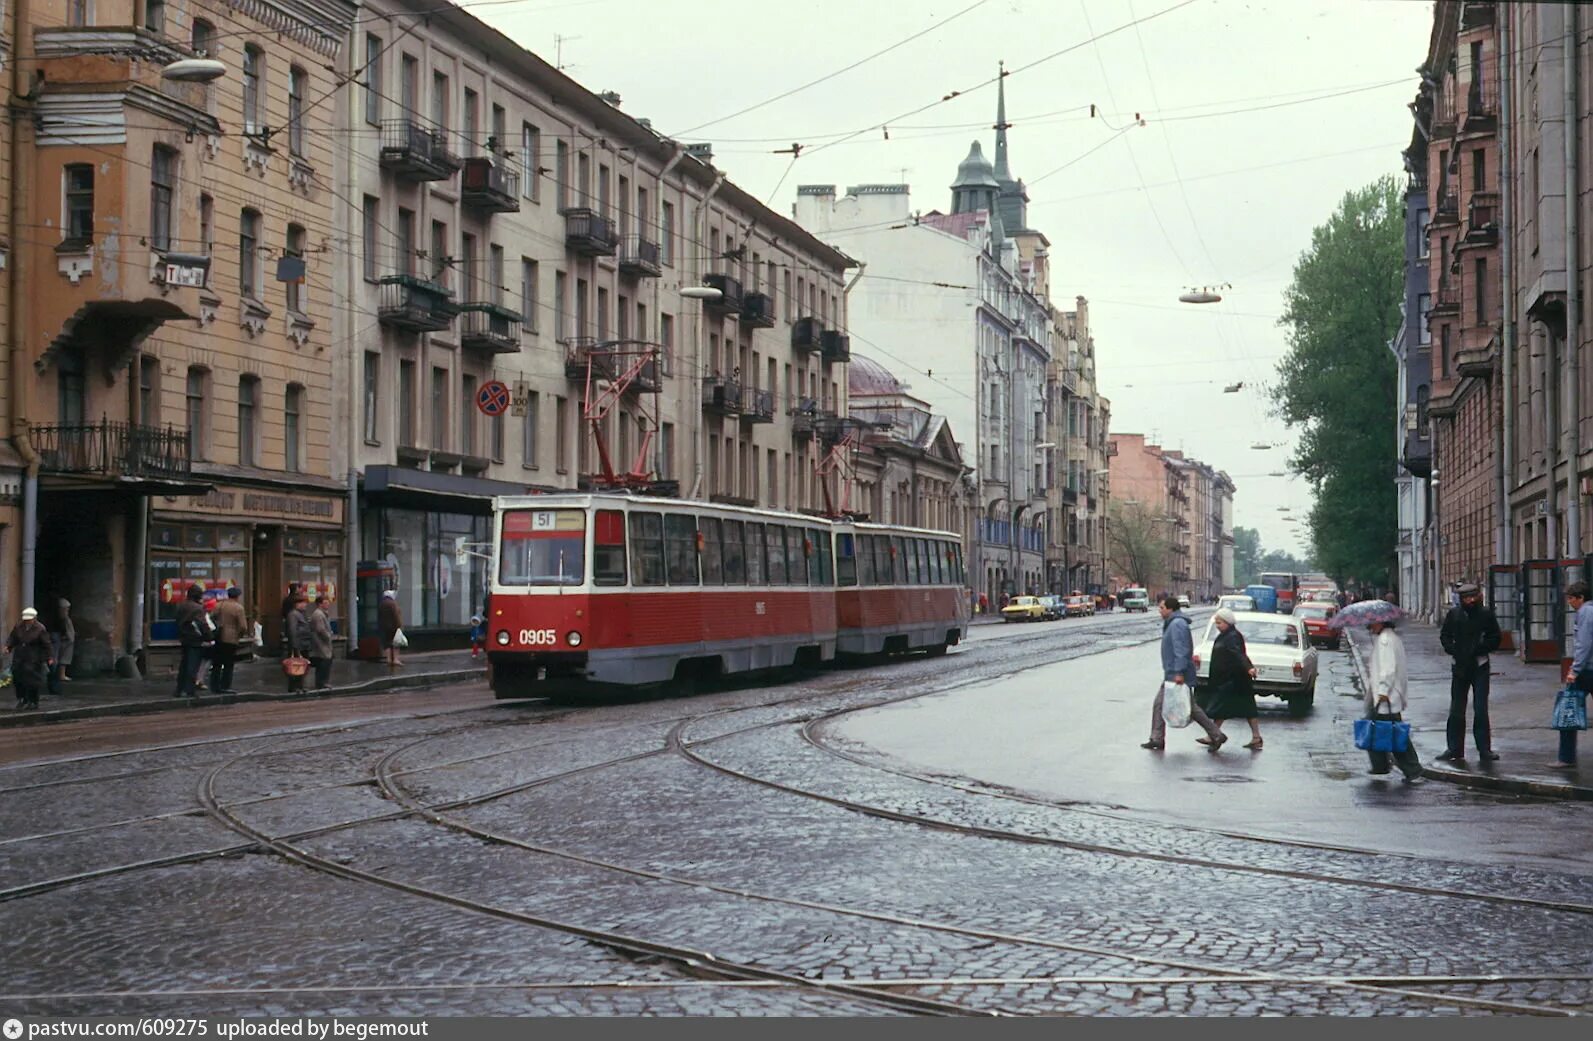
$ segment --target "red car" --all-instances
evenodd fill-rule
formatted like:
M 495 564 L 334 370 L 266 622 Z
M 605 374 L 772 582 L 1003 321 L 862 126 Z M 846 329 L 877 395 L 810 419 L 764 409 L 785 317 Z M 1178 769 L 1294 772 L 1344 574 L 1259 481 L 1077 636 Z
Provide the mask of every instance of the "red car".
M 1293 612 L 1294 616 L 1301 618 L 1307 631 L 1307 635 L 1312 644 L 1335 650 L 1341 647 L 1342 631 L 1331 627 L 1328 622 L 1337 612 L 1337 607 L 1329 603 L 1314 601 L 1306 601 L 1297 605 Z

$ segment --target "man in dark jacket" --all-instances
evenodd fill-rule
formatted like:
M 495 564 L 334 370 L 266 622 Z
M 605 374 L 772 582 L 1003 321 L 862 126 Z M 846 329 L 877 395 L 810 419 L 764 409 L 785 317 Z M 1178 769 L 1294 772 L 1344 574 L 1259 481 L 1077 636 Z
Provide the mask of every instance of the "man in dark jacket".
M 185 600 L 178 605 L 176 612 L 176 626 L 181 649 L 176 689 L 172 697 L 197 697 L 197 674 L 202 662 L 204 651 L 203 646 L 208 637 L 204 619 L 205 612 L 202 603 L 202 589 L 197 583 L 188 587 Z
M 1191 628 L 1188 618 L 1182 614 L 1177 597 L 1167 596 L 1158 607 L 1164 623 L 1161 645 L 1164 678 L 1153 703 L 1151 738 L 1140 747 L 1158 751 L 1164 748 L 1166 725 L 1163 712 L 1166 684 L 1186 684 L 1193 690 L 1196 679 Z M 1200 742 L 1208 745 L 1209 750 L 1215 751 L 1228 739 L 1191 696 L 1192 719 L 1205 730 L 1207 737 Z
M 1467 582 L 1459 586 L 1460 605 L 1449 609 L 1440 632 L 1441 646 L 1453 658 L 1450 709 L 1447 724 L 1447 748 L 1439 760 L 1464 762 L 1465 721 L 1468 690 L 1473 698 L 1473 734 L 1479 758 L 1486 762 L 1500 758 L 1491 749 L 1491 736 L 1488 713 L 1488 700 L 1491 668 L 1489 655 L 1501 645 L 1501 632 L 1494 613 L 1483 604 L 1480 587 Z

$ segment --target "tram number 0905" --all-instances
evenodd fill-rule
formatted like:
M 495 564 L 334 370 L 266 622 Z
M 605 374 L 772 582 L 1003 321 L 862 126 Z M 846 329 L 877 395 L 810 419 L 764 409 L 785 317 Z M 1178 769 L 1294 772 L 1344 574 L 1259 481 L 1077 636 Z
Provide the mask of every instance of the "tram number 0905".
M 523 645 L 536 646 L 550 646 L 558 643 L 556 629 L 522 629 L 519 633 L 519 643 Z

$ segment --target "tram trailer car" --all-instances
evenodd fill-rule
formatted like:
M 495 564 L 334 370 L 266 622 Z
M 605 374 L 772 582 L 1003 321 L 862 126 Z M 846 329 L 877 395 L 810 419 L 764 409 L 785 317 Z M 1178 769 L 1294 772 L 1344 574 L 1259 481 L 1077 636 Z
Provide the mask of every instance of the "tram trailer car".
M 494 505 L 494 568 L 488 624 L 488 659 L 492 686 L 498 698 L 614 692 L 672 683 L 688 688 L 702 679 L 831 661 L 839 643 L 835 522 L 798 514 L 632 495 L 561 493 L 497 498 Z M 923 589 L 884 591 L 900 599 L 899 618 L 923 617 L 924 625 L 881 634 L 895 648 L 923 647 L 924 634 L 938 627 L 942 642 L 962 638 L 967 610 L 959 600 L 940 623 L 930 624 Z M 908 529 L 880 527 L 877 532 L 904 537 Z
M 960 539 L 951 533 L 866 523 L 838 522 L 834 525 L 837 567 L 838 655 L 870 656 L 923 650 L 936 657 L 967 636 L 968 609 Z

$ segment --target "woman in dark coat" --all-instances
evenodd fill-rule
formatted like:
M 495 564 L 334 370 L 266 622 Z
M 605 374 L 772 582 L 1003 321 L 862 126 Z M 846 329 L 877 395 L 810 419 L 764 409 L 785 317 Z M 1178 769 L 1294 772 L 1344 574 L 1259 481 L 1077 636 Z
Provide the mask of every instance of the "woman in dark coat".
M 1209 685 L 1210 693 L 1206 711 L 1220 730 L 1225 719 L 1244 718 L 1249 724 L 1253 740 L 1243 747 L 1256 750 L 1263 747 L 1252 680 L 1257 672 L 1247 656 L 1244 638 L 1235 625 L 1235 617 L 1232 611 L 1225 609 L 1216 613 L 1215 622 L 1219 632 L 1212 649 Z
M 401 610 L 397 601 L 396 590 L 385 590 L 382 595 L 378 608 L 378 622 L 380 645 L 387 653 L 388 664 L 392 667 L 402 666 L 399 656 L 399 647 L 394 642 L 395 635 L 401 630 L 403 622 Z
M 9 635 L 5 647 L 12 655 L 12 678 L 16 688 L 18 709 L 37 708 L 40 694 L 46 684 L 48 670 L 53 664 L 51 634 L 37 621 L 37 611 L 30 607 L 23 610 L 22 619 Z

